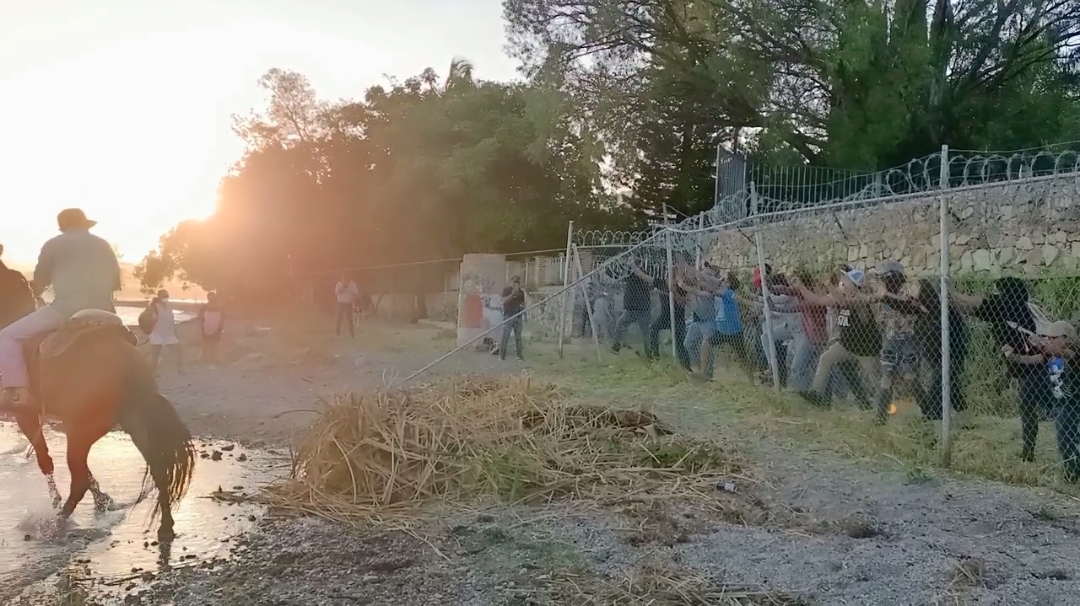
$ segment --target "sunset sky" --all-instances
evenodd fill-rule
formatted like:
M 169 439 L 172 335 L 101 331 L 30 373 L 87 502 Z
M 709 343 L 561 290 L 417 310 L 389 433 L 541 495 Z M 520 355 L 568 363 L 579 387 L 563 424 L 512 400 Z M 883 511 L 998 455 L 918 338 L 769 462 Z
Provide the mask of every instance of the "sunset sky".
M 0 134 L 0 242 L 6 246 L 5 261 L 32 265 L 41 242 L 55 234 L 55 214 L 64 207 L 78 206 L 100 222 L 96 232 L 119 246 L 126 261 L 136 262 L 155 245 L 159 235 L 181 220 L 211 214 L 218 181 L 241 149 L 230 129 L 232 115 L 260 107 L 265 99 L 255 82 L 270 67 L 298 70 L 309 77 L 322 98 L 358 97 L 387 74 L 404 78 L 430 66 L 443 74 L 456 55 L 472 60 L 481 79 L 515 78 L 515 63 L 503 54 L 504 31 L 499 0 L 400 0 L 393 2 L 366 0 L 200 0 L 174 1 L 0 0 Z

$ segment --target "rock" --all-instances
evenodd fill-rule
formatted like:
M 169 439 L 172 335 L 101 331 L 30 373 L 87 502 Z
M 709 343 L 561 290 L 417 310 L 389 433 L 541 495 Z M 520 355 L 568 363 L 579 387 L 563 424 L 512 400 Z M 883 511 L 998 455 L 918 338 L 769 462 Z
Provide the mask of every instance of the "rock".
M 1053 264 L 1053 262 L 1057 259 L 1060 252 L 1058 248 L 1055 246 L 1048 244 L 1043 247 L 1042 251 L 1043 263 L 1048 266 Z
M 972 254 L 973 269 L 976 271 L 988 271 L 992 268 L 993 257 L 991 251 L 984 249 L 977 249 Z
M 223 453 L 217 450 L 214 450 L 211 455 L 211 457 L 210 457 L 212 461 L 218 461 L 222 460 L 223 455 L 221 454 Z
M 1040 265 L 1043 257 L 1043 253 L 1041 249 L 1033 249 L 1028 252 L 1024 257 L 1024 262 L 1029 266 L 1033 266 Z
M 1019 250 L 1029 251 L 1033 249 L 1034 245 L 1031 238 L 1028 236 L 1022 236 L 1016 241 L 1015 248 Z

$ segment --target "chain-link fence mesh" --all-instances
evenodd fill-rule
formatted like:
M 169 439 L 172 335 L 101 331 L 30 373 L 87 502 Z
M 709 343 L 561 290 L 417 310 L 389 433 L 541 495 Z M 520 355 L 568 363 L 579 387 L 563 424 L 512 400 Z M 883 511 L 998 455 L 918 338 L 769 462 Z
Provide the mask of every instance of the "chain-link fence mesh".
M 1009 427 L 1006 438 L 988 436 L 979 447 L 1005 449 L 1000 458 L 1058 466 L 1069 480 L 1076 476 L 1080 419 L 1072 344 L 1075 321 L 1080 320 L 1080 156 L 1069 147 L 1033 153 L 987 154 L 944 151 L 872 177 L 860 176 L 866 187 L 837 187 L 849 196 L 816 204 L 759 196 L 752 185 L 709 213 L 639 234 L 602 232 L 572 234 L 562 283 L 526 293 L 523 316 L 527 347 L 573 348 L 576 355 L 606 363 L 629 356 L 679 365 L 697 380 L 749 381 L 768 389 L 783 389 L 817 409 L 851 409 L 873 423 L 889 425 L 898 414 L 910 422 L 931 422 L 953 416 L 952 426 L 934 430 L 946 446 L 956 434 L 973 439 L 986 427 Z M 743 203 L 752 210 L 748 217 L 728 223 L 722 209 Z M 948 301 L 943 314 L 941 302 L 942 270 L 947 271 Z M 1035 448 L 1040 423 L 1047 438 Z M 496 321 L 490 333 L 502 333 Z

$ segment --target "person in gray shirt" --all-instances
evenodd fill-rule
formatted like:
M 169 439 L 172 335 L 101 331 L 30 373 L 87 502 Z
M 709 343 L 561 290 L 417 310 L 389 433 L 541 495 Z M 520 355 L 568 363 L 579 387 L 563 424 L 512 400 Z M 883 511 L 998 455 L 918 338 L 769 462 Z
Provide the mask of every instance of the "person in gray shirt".
M 57 220 L 61 234 L 47 241 L 42 247 L 34 274 L 33 291 L 37 297 L 48 287 L 52 287 L 54 295 L 53 301 L 0 330 L 0 379 L 4 385 L 0 399 L 0 408 L 24 407 L 29 404 L 28 378 L 22 343 L 35 336 L 53 330 L 81 310 L 94 309 L 115 313 L 113 293 L 121 288 L 119 261 L 107 241 L 89 232 L 96 222 L 88 219 L 81 209 L 66 209 L 59 213 Z

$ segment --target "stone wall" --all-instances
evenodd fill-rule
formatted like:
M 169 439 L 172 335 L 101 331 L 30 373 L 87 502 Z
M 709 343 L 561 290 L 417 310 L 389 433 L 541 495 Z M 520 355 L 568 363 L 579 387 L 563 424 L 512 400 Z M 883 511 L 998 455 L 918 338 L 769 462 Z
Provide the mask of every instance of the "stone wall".
M 983 272 L 990 275 L 1011 274 L 1035 275 L 1042 272 L 1076 270 L 1080 264 L 1080 174 L 1061 178 L 1012 182 L 1006 184 L 946 192 L 950 215 L 950 273 Z M 940 273 L 939 196 L 926 195 L 889 203 L 878 201 L 840 210 L 808 213 L 761 225 L 766 261 L 779 270 L 790 271 L 800 266 L 820 270 L 842 261 L 867 268 L 884 259 L 898 260 L 915 275 Z M 716 232 L 708 257 L 717 267 L 746 268 L 757 264 L 754 226 Z

